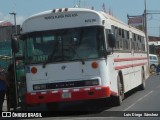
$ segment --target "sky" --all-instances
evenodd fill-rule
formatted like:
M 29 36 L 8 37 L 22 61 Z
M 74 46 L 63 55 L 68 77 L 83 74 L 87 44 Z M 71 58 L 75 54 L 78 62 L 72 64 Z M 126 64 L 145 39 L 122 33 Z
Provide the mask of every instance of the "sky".
M 17 24 L 22 24 L 25 19 L 34 14 L 48 10 L 54 9 L 57 8 L 68 8 L 73 7 L 77 4 L 79 4 L 79 0 L 0 0 L 0 21 L 9 21 L 13 23 L 14 20 L 12 15 L 8 14 L 15 11 L 16 13 L 16 18 Z M 101 11 L 103 3 L 105 4 L 106 12 L 112 11 L 113 16 L 117 18 L 126 23 L 127 23 L 127 14 L 131 16 L 142 15 L 144 11 L 144 0 L 81 0 L 80 6 L 83 7 L 88 8 L 92 8 L 93 5 L 94 9 L 94 10 Z M 159 37 L 160 35 L 160 14 L 149 14 L 147 16 L 148 31 L 148 35 L 150 36 L 154 36 Z M 160 0 L 146 0 L 147 6 L 147 12 L 149 13 L 153 13 L 154 10 L 160 13 Z

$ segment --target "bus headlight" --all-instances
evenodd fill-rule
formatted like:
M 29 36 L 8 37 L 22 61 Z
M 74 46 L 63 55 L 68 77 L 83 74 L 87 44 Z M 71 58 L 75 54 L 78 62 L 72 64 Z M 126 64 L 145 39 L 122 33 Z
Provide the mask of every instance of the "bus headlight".
M 44 84 L 40 84 L 42 85 L 33 85 L 33 90 L 42 90 L 47 89 L 47 86 Z
M 98 79 L 94 80 L 89 80 L 85 81 L 85 86 L 90 86 L 99 85 L 99 83 Z

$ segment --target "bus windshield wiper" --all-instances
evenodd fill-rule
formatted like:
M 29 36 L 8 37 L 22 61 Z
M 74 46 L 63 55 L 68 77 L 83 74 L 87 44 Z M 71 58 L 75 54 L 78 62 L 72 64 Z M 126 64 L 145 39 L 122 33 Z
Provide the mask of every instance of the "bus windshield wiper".
M 50 62 L 55 54 L 57 50 L 56 48 L 54 51 L 53 49 L 53 52 L 49 55 L 47 60 L 44 62 L 42 67 L 45 68 L 46 64 Z
M 76 50 L 72 48 L 72 46 L 69 47 L 76 56 L 77 54 L 77 56 L 84 66 L 85 62 L 84 59 L 81 58 L 79 54 L 75 51 Z
M 55 49 L 51 54 L 51 56 L 50 54 L 46 62 L 44 62 L 42 67 L 45 68 L 46 64 L 50 62 L 57 51 L 59 49 Z M 76 56 L 77 54 L 77 56 L 84 66 L 85 62 L 84 59 L 82 59 L 78 53 L 72 48 L 72 46 L 69 47 Z

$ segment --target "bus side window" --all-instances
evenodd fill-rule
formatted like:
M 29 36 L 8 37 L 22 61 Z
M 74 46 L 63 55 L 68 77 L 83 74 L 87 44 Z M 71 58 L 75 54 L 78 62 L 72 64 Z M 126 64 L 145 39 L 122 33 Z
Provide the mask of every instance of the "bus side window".
M 135 50 L 136 50 L 136 36 L 134 32 L 133 34 L 132 37 L 133 35 L 132 44 L 132 49 Z
M 122 33 L 122 29 L 120 28 L 118 29 L 119 33 L 118 40 L 119 38 L 119 49 L 123 49 L 123 42 Z
M 142 51 L 145 51 L 145 46 L 144 37 L 141 37 L 141 41 L 142 45 L 141 43 L 142 47 Z
M 138 48 L 139 46 L 139 51 L 141 51 L 141 38 L 139 34 L 138 37 L 138 44 L 139 42 Z
M 127 45 L 127 49 L 130 50 L 130 42 L 129 35 L 129 31 L 126 31 L 126 35 Z
M 115 32 L 116 44 L 116 49 L 119 49 L 119 42 L 118 35 L 119 37 L 118 32 L 118 27 L 115 27 Z

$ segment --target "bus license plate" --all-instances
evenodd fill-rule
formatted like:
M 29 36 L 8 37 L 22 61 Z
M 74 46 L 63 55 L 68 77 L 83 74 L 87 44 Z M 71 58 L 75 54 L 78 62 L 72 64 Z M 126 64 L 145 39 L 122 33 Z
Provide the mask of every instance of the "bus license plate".
M 62 93 L 62 98 L 71 98 L 71 93 L 67 92 L 63 92 L 65 93 Z

